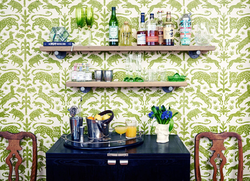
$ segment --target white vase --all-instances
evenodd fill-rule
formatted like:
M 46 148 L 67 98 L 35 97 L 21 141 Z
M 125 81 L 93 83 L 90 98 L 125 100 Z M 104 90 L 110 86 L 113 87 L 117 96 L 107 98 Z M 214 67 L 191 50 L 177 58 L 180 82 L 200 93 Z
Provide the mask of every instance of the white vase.
M 158 124 L 156 127 L 155 133 L 157 134 L 157 140 L 155 140 L 159 143 L 165 143 L 169 141 L 169 132 L 170 134 L 169 129 L 169 124 Z

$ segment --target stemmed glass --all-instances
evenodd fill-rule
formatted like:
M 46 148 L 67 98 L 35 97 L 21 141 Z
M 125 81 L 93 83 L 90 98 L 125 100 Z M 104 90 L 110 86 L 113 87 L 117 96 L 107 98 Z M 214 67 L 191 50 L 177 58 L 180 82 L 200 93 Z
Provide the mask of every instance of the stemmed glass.
M 75 16 L 76 14 L 76 22 L 78 27 L 78 31 L 79 45 L 81 45 L 81 39 L 82 29 L 86 24 L 86 23 L 85 9 L 82 9 L 84 8 L 78 6 L 77 8 L 76 6 L 75 14 L 76 12 Z
M 87 13 L 86 19 L 86 23 L 88 27 L 89 33 L 89 42 L 88 44 L 90 47 L 91 43 L 91 29 L 93 25 L 94 21 L 94 19 L 93 8 L 91 6 L 87 6 L 86 9 L 86 15 Z
M 117 124 L 115 127 L 115 132 L 119 134 L 120 134 L 120 141 L 117 143 L 122 143 L 125 142 L 121 140 L 121 138 L 122 134 L 126 133 L 127 129 L 127 124 L 125 123 L 121 123 L 123 124 Z

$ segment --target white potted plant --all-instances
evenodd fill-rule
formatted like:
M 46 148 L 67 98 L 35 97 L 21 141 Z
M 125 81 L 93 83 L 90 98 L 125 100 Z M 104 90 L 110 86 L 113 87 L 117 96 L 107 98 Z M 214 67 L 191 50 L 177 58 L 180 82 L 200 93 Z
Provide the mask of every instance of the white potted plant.
M 169 108 L 168 110 L 166 109 L 164 105 L 163 105 L 160 107 L 152 106 L 151 109 L 152 110 L 148 115 L 151 119 L 155 118 L 158 124 L 157 123 L 156 129 L 157 139 L 156 141 L 160 143 L 165 143 L 169 141 L 169 134 L 172 129 L 173 129 L 174 123 L 173 117 L 179 113 L 177 112 L 173 114 L 170 107 Z

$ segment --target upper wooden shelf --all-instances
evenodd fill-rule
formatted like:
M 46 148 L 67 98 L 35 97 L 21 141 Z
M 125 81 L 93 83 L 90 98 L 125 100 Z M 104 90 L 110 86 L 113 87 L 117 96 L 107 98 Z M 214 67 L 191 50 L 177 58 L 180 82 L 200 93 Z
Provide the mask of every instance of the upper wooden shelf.
M 116 81 L 110 82 L 98 82 L 94 81 L 90 82 L 72 82 L 68 81 L 70 82 L 66 82 L 66 86 L 69 87 L 172 87 L 180 87 L 187 86 L 187 82 L 186 81 L 182 82 L 168 82 L 170 81 L 162 82 L 120 82 Z
M 198 51 L 198 50 L 202 52 L 213 51 L 215 50 L 215 46 L 74 46 L 72 50 L 73 51 L 80 51 L 84 52 L 97 51 L 118 51 L 122 52 L 133 51 Z M 72 47 L 70 46 L 41 46 L 40 49 L 42 51 L 63 51 L 70 52 Z

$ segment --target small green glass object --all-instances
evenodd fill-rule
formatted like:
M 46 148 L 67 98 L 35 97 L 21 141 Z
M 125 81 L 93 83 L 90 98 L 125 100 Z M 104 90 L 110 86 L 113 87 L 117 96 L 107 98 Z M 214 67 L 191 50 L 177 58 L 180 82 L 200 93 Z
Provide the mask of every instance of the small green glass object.
M 125 77 L 124 80 L 124 82 L 129 82 L 129 77 Z
M 170 81 L 174 81 L 178 82 L 185 81 L 186 76 L 182 75 L 181 77 L 177 72 L 176 74 L 173 75 L 175 76 L 168 76 L 168 80 Z

